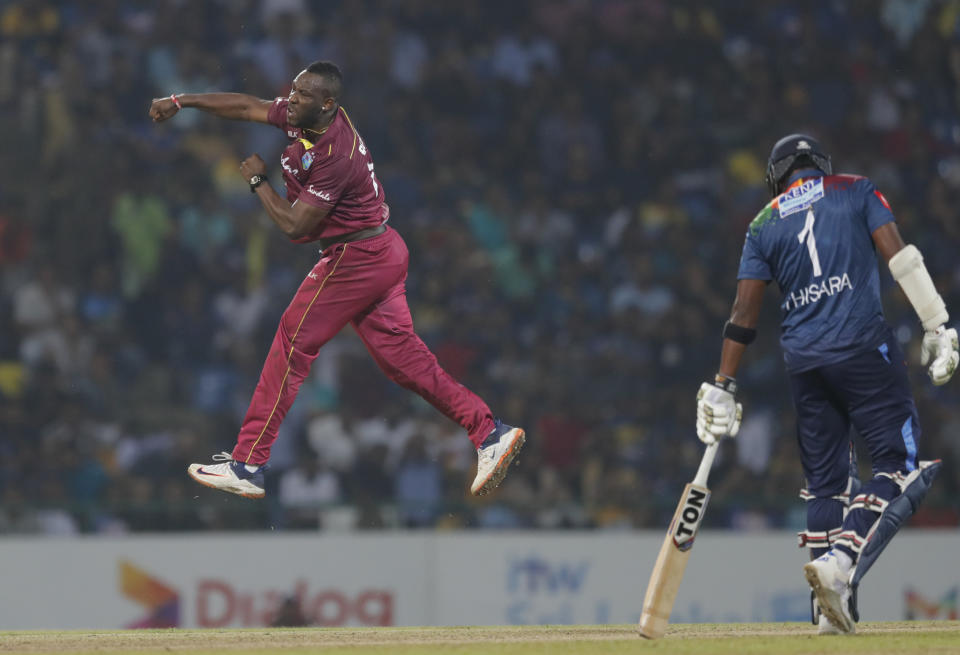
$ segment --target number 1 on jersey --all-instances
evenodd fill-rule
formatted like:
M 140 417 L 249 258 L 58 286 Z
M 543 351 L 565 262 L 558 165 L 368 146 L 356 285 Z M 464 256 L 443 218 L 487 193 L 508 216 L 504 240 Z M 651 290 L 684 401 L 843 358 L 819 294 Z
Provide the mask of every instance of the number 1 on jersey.
M 808 211 L 803 229 L 798 235 L 798 240 L 801 244 L 806 240 L 807 249 L 813 266 L 813 272 L 815 277 L 821 276 L 822 272 L 819 260 L 813 228 L 815 220 L 812 206 Z

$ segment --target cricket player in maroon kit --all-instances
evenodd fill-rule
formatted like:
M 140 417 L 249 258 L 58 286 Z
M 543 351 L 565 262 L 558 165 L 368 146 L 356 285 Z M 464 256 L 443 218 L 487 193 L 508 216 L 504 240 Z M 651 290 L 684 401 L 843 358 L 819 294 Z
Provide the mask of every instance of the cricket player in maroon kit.
M 479 496 L 497 487 L 525 440 L 524 430 L 501 423 L 481 399 L 446 373 L 415 332 L 405 294 L 409 253 L 401 236 L 387 225 L 390 212 L 369 151 L 339 102 L 343 78 L 336 64 L 316 61 L 295 77 L 289 96 L 271 101 L 236 93 L 181 94 L 153 100 L 149 114 L 155 122 L 165 121 L 187 106 L 229 119 L 269 123 L 284 131 L 290 141 L 281 158 L 286 197 L 279 195 L 268 182 L 266 165 L 256 153 L 241 163 L 240 170 L 273 222 L 296 243 L 316 242 L 322 257 L 307 275 L 281 319 L 233 452 L 214 455 L 215 465 L 190 464 L 188 474 L 201 484 L 250 498 L 264 497 L 263 471 L 280 426 L 321 347 L 349 323 L 354 328 L 375 360 L 391 380 L 417 393 L 465 430 L 478 451 L 478 471 L 470 491 Z

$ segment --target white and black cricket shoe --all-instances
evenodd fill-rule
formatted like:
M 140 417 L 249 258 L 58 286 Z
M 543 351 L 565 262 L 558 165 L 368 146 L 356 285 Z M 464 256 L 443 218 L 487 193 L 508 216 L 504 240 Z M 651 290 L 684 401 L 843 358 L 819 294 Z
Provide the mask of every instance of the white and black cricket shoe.
M 216 489 L 254 499 L 263 498 L 265 494 L 263 471 L 265 467 L 261 466 L 254 472 L 247 470 L 245 463 L 234 461 L 230 453 L 223 452 L 212 456 L 213 461 L 221 463 L 209 464 L 191 464 L 187 470 L 190 477 L 201 484 Z
M 478 449 L 478 465 L 477 474 L 471 488 L 471 494 L 476 495 L 485 495 L 498 486 L 505 476 L 510 465 L 519 452 L 525 442 L 525 433 L 523 429 L 504 424 L 499 419 L 495 419 L 495 427 Z

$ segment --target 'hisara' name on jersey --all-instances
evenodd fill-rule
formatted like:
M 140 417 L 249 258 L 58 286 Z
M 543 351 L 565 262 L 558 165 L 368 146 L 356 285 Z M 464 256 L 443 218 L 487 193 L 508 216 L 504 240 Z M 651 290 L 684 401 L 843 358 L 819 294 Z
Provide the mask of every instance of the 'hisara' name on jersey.
M 895 219 L 887 202 L 868 178 L 848 175 L 823 175 L 814 171 L 803 171 L 784 192 L 775 198 L 757 215 L 748 228 L 737 279 L 775 280 L 781 290 L 782 329 L 780 338 L 788 371 L 798 372 L 839 361 L 877 347 L 891 335 L 882 313 L 879 275 L 872 232 Z

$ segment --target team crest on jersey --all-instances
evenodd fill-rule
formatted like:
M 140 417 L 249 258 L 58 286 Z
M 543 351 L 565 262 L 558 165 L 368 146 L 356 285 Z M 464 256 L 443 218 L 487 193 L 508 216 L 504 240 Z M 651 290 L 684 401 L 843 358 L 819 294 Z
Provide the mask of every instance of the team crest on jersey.
M 313 154 L 308 151 L 302 155 L 301 160 L 302 169 L 305 171 L 309 169 L 313 161 Z
M 781 217 L 785 217 L 791 214 L 807 209 L 815 202 L 824 197 L 823 179 L 818 177 L 807 181 L 789 190 L 779 198 L 778 207 Z

